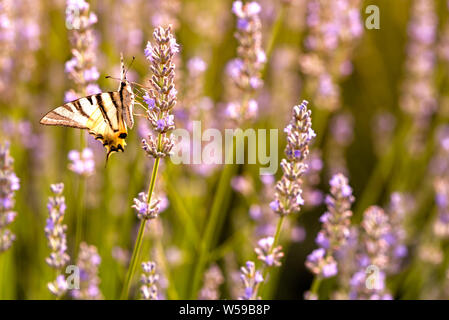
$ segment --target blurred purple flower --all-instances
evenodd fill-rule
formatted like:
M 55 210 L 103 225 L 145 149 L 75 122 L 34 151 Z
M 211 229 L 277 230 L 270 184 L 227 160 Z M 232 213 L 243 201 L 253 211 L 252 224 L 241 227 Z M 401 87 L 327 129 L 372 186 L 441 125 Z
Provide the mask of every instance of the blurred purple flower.
M 256 270 L 255 264 L 251 261 L 246 261 L 246 267 L 241 267 L 241 272 L 240 276 L 244 286 L 244 294 L 238 298 L 244 300 L 254 300 L 258 298 L 253 295 L 256 293 L 256 288 L 260 283 L 264 281 L 263 277 L 260 271 Z
M 51 250 L 50 256 L 46 258 L 47 264 L 57 270 L 61 270 L 69 262 L 70 258 L 66 252 L 67 246 L 66 234 L 67 226 L 62 224 L 66 208 L 65 198 L 62 194 L 64 188 L 64 184 L 61 183 L 57 184 L 53 184 L 50 186 L 53 196 L 49 198 L 47 206 L 49 213 L 49 217 L 46 222 L 45 233 L 48 241 L 48 245 Z
M 82 152 L 75 150 L 71 150 L 68 155 L 68 158 L 71 162 L 68 167 L 72 171 L 79 175 L 87 177 L 93 174 L 95 169 L 95 164 L 93 156 L 93 152 L 89 148 L 85 148 Z
M 81 300 L 99 300 L 103 298 L 102 294 L 99 288 L 100 280 L 98 273 L 99 268 L 101 261 L 101 257 L 99 256 L 97 248 L 95 246 L 86 244 L 85 242 L 81 242 L 79 252 L 77 260 L 77 265 L 80 271 L 80 286 L 79 290 L 72 290 L 71 292 L 74 299 Z
M 16 237 L 7 228 L 14 220 L 17 214 L 13 209 L 14 203 L 14 192 L 20 189 L 20 185 L 19 180 L 13 170 L 13 159 L 10 155 L 10 150 L 9 143 L 7 142 L 3 145 L 0 144 L 0 217 L 0 253 L 9 249 L 12 245 Z

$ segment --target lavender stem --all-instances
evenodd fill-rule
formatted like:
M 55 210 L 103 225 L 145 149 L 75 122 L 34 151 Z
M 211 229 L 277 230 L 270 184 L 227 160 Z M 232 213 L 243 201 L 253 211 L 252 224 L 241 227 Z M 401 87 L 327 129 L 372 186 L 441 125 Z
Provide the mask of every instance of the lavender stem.
M 285 217 L 285 215 L 281 215 L 278 220 L 276 231 L 274 238 L 274 240 L 269 253 L 270 255 L 277 246 L 279 239 L 282 227 L 283 222 Z M 258 290 L 263 290 L 263 284 L 266 280 L 269 274 L 270 267 L 269 269 L 266 264 L 263 264 L 263 278 L 265 281 L 258 283 L 255 288 L 254 293 L 254 298 L 258 297 L 257 296 Z
M 140 255 L 143 237 L 146 223 L 147 219 L 142 219 L 132 255 L 132 256 L 127 275 L 122 291 L 121 295 L 121 299 L 123 300 L 127 299 L 129 292 L 131 281 L 134 275 Z M 159 156 L 155 161 L 153 168 L 148 192 L 147 201 L 148 206 L 150 206 L 153 192 L 154 189 L 160 161 Z M 158 151 L 161 147 L 162 135 L 160 132 L 158 135 Z
M 85 196 L 86 188 L 86 179 L 84 176 L 80 176 L 77 194 L 79 197 L 77 204 L 75 213 L 77 217 L 76 222 L 75 245 L 74 256 L 77 257 L 79 248 L 81 242 L 83 238 L 84 213 Z

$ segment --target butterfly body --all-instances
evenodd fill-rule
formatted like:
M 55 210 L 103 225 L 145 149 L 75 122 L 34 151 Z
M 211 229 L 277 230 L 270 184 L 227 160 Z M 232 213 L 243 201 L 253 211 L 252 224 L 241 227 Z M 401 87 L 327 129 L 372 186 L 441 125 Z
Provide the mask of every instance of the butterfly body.
M 71 127 L 81 129 L 86 129 L 97 140 L 101 141 L 107 152 L 107 159 L 112 152 L 124 151 L 126 144 L 125 139 L 128 135 L 127 128 L 132 128 L 134 124 L 133 116 L 134 96 L 131 85 L 126 79 L 126 75 L 122 58 L 122 72 L 121 79 L 118 91 L 112 92 L 105 92 L 84 97 L 67 103 L 47 113 L 40 121 L 41 124 Z

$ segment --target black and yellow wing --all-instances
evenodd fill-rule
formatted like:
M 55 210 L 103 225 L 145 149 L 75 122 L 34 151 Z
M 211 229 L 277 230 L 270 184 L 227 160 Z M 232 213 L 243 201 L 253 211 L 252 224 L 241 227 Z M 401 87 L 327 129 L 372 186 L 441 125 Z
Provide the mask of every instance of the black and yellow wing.
M 107 156 L 116 151 L 123 151 L 126 144 L 125 139 L 127 136 L 127 128 L 124 121 L 123 102 L 120 92 L 107 92 L 103 93 L 87 96 L 65 104 L 47 113 L 40 121 L 41 124 L 46 125 L 64 126 L 88 130 L 96 139 L 101 141 L 107 150 Z

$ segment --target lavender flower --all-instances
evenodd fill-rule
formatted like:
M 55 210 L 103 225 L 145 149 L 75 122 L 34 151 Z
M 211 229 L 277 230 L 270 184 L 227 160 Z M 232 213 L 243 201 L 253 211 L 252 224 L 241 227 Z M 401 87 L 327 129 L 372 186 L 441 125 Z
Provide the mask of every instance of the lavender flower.
M 348 180 L 343 174 L 336 174 L 330 181 L 331 188 L 330 193 L 326 198 L 327 211 L 321 216 L 320 220 L 322 223 L 322 229 L 318 234 L 316 238 L 316 243 L 321 247 L 310 254 L 307 259 L 306 266 L 314 273 L 325 278 L 336 275 L 338 271 L 337 269 L 336 254 L 341 248 L 345 246 L 350 234 L 350 219 L 352 215 L 350 209 L 354 199 L 352 195 L 352 188 L 348 185 Z
M 333 1 L 329 3 L 318 0 L 312 0 L 307 3 L 307 16 L 306 21 L 308 29 L 308 33 L 305 39 L 305 45 L 308 52 L 301 57 L 301 68 L 303 73 L 307 76 L 306 81 L 306 87 L 313 95 L 315 103 L 317 107 L 333 111 L 341 107 L 340 90 L 338 83 L 340 79 L 348 75 L 352 72 L 352 66 L 350 60 L 356 44 L 363 32 L 363 27 L 360 12 L 361 0 L 349 0 Z
M 281 219 L 285 216 L 299 211 L 304 202 L 301 196 L 302 192 L 302 182 L 301 178 L 307 170 L 307 165 L 305 161 L 309 153 L 309 143 L 316 136 L 311 127 L 311 111 L 307 109 L 308 102 L 304 100 L 301 105 L 293 106 L 293 114 L 290 122 L 284 130 L 287 134 L 287 145 L 285 149 L 286 158 L 281 161 L 281 167 L 283 171 L 283 177 L 277 182 L 274 200 L 269 204 L 272 210 L 281 216 L 277 226 L 280 226 Z M 265 238 L 259 241 L 259 247 L 255 249 L 259 259 L 265 262 L 265 267 L 278 266 L 283 255 L 281 248 L 275 246 L 275 240 L 280 234 L 276 233 L 275 238 L 271 237 Z M 253 287 L 245 286 L 246 290 L 251 290 L 250 294 L 245 294 L 246 297 L 255 298 L 259 287 L 258 283 Z M 247 265 L 248 270 L 251 268 Z M 280 230 L 279 227 L 276 232 Z
M 15 48 L 15 36 L 14 25 L 15 21 L 13 18 L 13 9 L 14 1 L 3 1 L 1 5 L 0 20 L 0 95 L 2 100 L 9 96 L 8 91 L 10 91 L 12 74 L 14 69 L 14 57 L 13 53 Z
M 281 216 L 281 220 L 277 222 L 279 227 L 283 217 L 299 211 L 304 202 L 301 196 L 302 192 L 302 182 L 301 177 L 308 170 L 305 161 L 309 153 L 308 145 L 315 135 L 311 127 L 311 113 L 307 108 L 307 101 L 303 101 L 302 104 L 293 108 L 293 114 L 290 122 L 284 130 L 287 134 L 287 145 L 285 149 L 286 159 L 281 160 L 281 166 L 283 171 L 283 175 L 276 185 L 274 199 L 270 204 L 272 210 Z M 275 240 L 279 235 L 280 228 L 278 228 L 274 238 L 270 237 L 259 240 L 259 247 L 255 249 L 259 259 L 265 263 L 264 268 L 273 266 L 279 266 L 283 254 L 280 247 L 275 246 Z M 259 285 L 257 282 L 254 287 L 245 286 L 247 290 L 252 290 L 244 295 L 249 299 L 256 298 Z M 264 270 L 268 273 L 268 268 Z M 263 281 L 263 276 L 259 281 Z
M 434 2 L 425 0 L 415 0 L 412 5 L 410 21 L 408 27 L 409 43 L 407 47 L 407 57 L 406 64 L 408 72 L 403 85 L 403 92 L 400 103 L 401 108 L 406 112 L 415 117 L 417 121 L 421 118 L 430 115 L 434 112 L 436 107 L 435 90 L 433 83 L 435 62 L 436 61 L 434 47 L 436 41 L 437 31 L 437 19 Z
M 345 155 L 347 147 L 352 143 L 354 132 L 354 121 L 353 117 L 351 113 L 341 113 L 334 116 L 331 121 L 331 130 L 332 134 L 330 140 L 328 154 L 328 159 L 327 161 L 330 167 L 329 172 L 333 175 L 337 173 L 341 173 L 348 175 L 347 163 Z
M 175 72 L 175 67 L 173 60 L 176 53 L 179 52 L 179 46 L 171 31 L 171 26 L 165 29 L 161 27 L 154 29 L 153 36 L 156 44 L 154 45 L 148 42 L 145 51 L 145 56 L 151 63 L 150 68 L 153 74 L 150 80 L 150 88 L 146 93 L 144 99 L 148 106 L 147 117 L 152 126 L 152 130 L 158 133 L 159 140 L 150 133 L 147 140 L 142 139 L 143 148 L 148 155 L 155 158 L 165 157 L 169 155 L 174 144 L 173 138 L 166 133 L 174 129 L 174 116 L 170 113 L 177 101 L 177 91 L 174 84 Z
M 374 206 L 372 206 L 365 211 L 362 226 L 364 232 L 362 236 L 363 243 L 365 248 L 364 252 L 369 258 L 371 262 L 381 268 L 387 266 L 388 262 L 388 258 L 387 251 L 389 244 L 385 238 L 391 229 L 389 218 L 381 208 Z
M 408 251 L 407 247 L 405 243 L 407 236 L 405 228 L 405 223 L 407 215 L 411 210 L 411 200 L 407 198 L 403 193 L 395 192 L 390 195 L 390 204 L 388 209 L 389 219 L 391 227 L 390 233 L 388 234 L 386 239 L 389 244 L 389 261 L 388 272 L 392 274 L 397 273 L 400 271 L 401 264 Z
M 251 261 L 246 261 L 246 267 L 241 267 L 241 272 L 240 276 L 244 286 L 244 291 L 243 295 L 238 298 L 244 300 L 250 300 L 259 299 L 261 298 L 253 296 L 258 293 L 256 289 L 258 284 L 264 281 L 263 277 L 260 271 L 256 270 L 255 264 Z
M 237 192 L 242 194 L 243 196 L 248 197 L 253 191 L 253 182 L 251 178 L 252 177 L 240 175 L 242 176 L 236 176 L 231 179 L 231 187 Z
M 443 125 L 436 129 L 436 145 L 435 147 L 436 151 L 429 165 L 429 169 L 432 176 L 435 193 L 435 203 L 438 211 L 438 215 L 433 223 L 433 230 L 435 235 L 441 240 L 449 238 L 449 160 L 449 126 Z
M 348 183 L 348 179 L 343 174 L 335 174 L 330 181 L 330 192 L 331 194 L 326 197 L 327 212 L 321 216 L 320 220 L 323 224 L 323 228 L 319 233 L 316 241 L 320 246 L 333 252 L 338 250 L 345 245 L 350 233 L 350 219 L 353 213 L 350 211 L 351 205 L 354 201 L 351 188 Z
M 71 162 L 67 168 L 72 171 L 81 176 L 87 177 L 93 174 L 95 169 L 95 164 L 94 160 L 93 153 L 90 148 L 85 148 L 80 152 L 76 150 L 71 150 L 68 155 L 68 157 Z
M 232 9 L 237 18 L 237 31 L 235 35 L 239 45 L 237 49 L 237 58 L 231 61 L 228 66 L 228 73 L 236 87 L 240 93 L 238 96 L 244 95 L 248 98 L 240 102 L 233 101 L 229 103 L 226 112 L 229 119 L 239 122 L 246 120 L 254 119 L 257 115 L 258 105 L 254 99 L 256 91 L 264 85 L 260 74 L 266 61 L 266 56 L 262 48 L 262 44 L 261 21 L 259 17 L 261 9 L 260 5 L 256 2 L 251 2 L 243 4 L 242 1 L 234 1 Z
M 434 224 L 433 229 L 436 236 L 444 239 L 449 237 L 449 179 L 446 177 L 439 177 L 434 180 L 435 198 L 435 202 L 437 206 L 438 210 L 438 216 Z
M 25 83 L 29 82 L 37 66 L 36 52 L 41 46 L 40 36 L 41 32 L 43 4 L 39 1 L 23 1 L 1 0 L 0 17 L 0 100 L 9 103 L 15 101 L 19 90 L 23 90 Z
M 314 274 L 319 275 L 325 278 L 331 277 L 336 275 L 338 271 L 337 264 L 334 258 L 330 255 L 326 254 L 326 250 L 324 248 L 320 248 L 313 251 L 307 258 L 306 264 L 307 268 L 313 272 Z
M 219 288 L 224 281 L 223 275 L 219 267 L 214 263 L 206 272 L 204 276 L 204 284 L 202 289 L 200 290 L 199 297 L 200 300 L 219 300 L 220 296 Z
M 156 273 L 156 263 L 151 261 L 147 262 L 142 262 L 142 268 L 144 273 L 141 276 L 141 285 L 140 289 L 141 295 L 143 300 L 157 300 L 157 295 L 158 291 L 157 288 L 157 284 L 159 280 L 159 276 Z
M 280 266 L 281 264 L 280 260 L 284 255 L 281 250 L 281 246 L 273 247 L 274 243 L 274 237 L 267 237 L 259 240 L 258 243 L 258 247 L 254 248 L 258 259 L 265 263 L 267 267 L 276 266 Z
M 80 97 L 86 95 L 99 93 L 99 89 L 95 82 L 99 79 L 99 73 L 95 66 L 96 60 L 96 52 L 97 41 L 94 35 L 93 25 L 98 21 L 95 13 L 91 12 L 89 3 L 83 0 L 67 0 L 66 21 L 66 25 L 71 29 L 69 34 L 72 51 L 72 58 L 66 62 L 65 70 L 69 78 L 75 83 L 75 89 L 66 93 L 66 98 Z
M 80 250 L 78 255 L 77 264 L 80 271 L 80 290 L 73 290 L 72 293 L 73 297 L 78 300 L 97 300 L 102 299 L 102 294 L 99 288 L 100 280 L 98 276 L 98 272 L 99 266 L 101 262 L 101 258 L 99 255 L 95 246 L 86 244 L 84 241 L 80 245 Z
M 409 115 L 412 120 L 412 125 L 411 132 L 408 137 L 410 146 L 408 149 L 412 155 L 419 153 L 424 151 L 424 143 L 426 140 L 426 133 L 432 114 L 436 111 L 438 104 L 435 83 L 436 52 L 435 51 L 437 35 L 438 19 L 435 10 L 435 4 L 433 1 L 421 0 L 416 0 L 412 2 L 411 15 L 408 26 L 408 30 L 409 42 L 407 46 L 407 55 L 405 64 L 407 72 L 404 77 L 399 105 L 405 113 Z
M 68 289 L 68 285 L 64 275 L 63 274 L 59 274 L 53 282 L 48 282 L 47 286 L 51 293 L 57 297 L 61 297 L 66 293 Z
M 364 217 L 361 225 L 362 229 L 361 240 L 362 246 L 358 256 L 359 270 L 351 277 L 351 291 L 349 295 L 350 299 L 389 299 L 391 298 L 386 289 L 385 284 L 385 271 L 389 264 L 389 254 L 390 246 L 387 240 L 387 237 L 391 230 L 390 222 L 388 217 L 382 209 L 373 205 L 364 212 Z M 369 278 L 367 277 L 370 270 L 376 273 Z M 371 285 L 367 285 L 368 281 Z
M 308 102 L 304 100 L 301 105 L 298 105 L 293 108 L 293 115 L 289 124 L 284 130 L 287 134 L 287 145 L 285 149 L 286 158 L 281 161 L 281 167 L 283 171 L 283 175 L 280 181 L 276 184 L 275 200 L 270 203 L 270 207 L 279 215 L 286 215 L 300 211 L 300 206 L 303 205 L 302 192 L 301 188 L 302 182 L 301 178 L 308 168 L 305 161 L 309 153 L 309 144 L 316 135 L 311 127 L 311 111 L 307 109 Z
M 51 250 L 50 256 L 46 260 L 47 264 L 55 269 L 60 270 L 69 262 L 70 258 L 66 252 L 67 250 L 67 242 L 66 237 L 67 225 L 63 225 L 62 223 L 65 213 L 66 207 L 65 198 L 62 194 L 64 187 L 63 182 L 58 184 L 52 184 L 50 188 L 53 194 L 49 199 L 47 206 L 49 213 L 49 217 L 46 222 L 45 233 L 48 241 L 48 245 Z
M 9 230 L 7 228 L 14 220 L 17 214 L 13 209 L 15 201 L 14 200 L 14 195 L 15 191 L 19 190 L 20 186 L 18 177 L 15 174 L 13 170 L 13 159 L 10 155 L 9 146 L 9 142 L 4 145 L 0 145 L 0 253 L 5 251 L 10 248 L 16 236 Z
M 138 196 L 138 198 L 134 198 L 134 205 L 131 207 L 133 208 L 137 211 L 137 215 L 140 220 L 145 220 L 154 219 L 158 217 L 160 209 L 160 201 L 161 200 L 157 199 L 152 200 L 151 204 L 148 204 L 148 198 L 146 193 L 142 192 L 140 192 Z
M 155 45 L 148 41 L 145 51 L 145 56 L 150 62 L 150 67 L 152 74 L 149 87 L 145 91 L 145 99 L 148 104 L 147 117 L 152 127 L 152 132 L 149 133 L 148 140 L 142 139 L 143 148 L 147 155 L 155 159 L 151 176 L 149 190 L 147 195 L 141 193 L 138 198 L 134 200 L 134 207 L 138 212 L 138 217 L 142 220 L 140 224 L 139 232 L 133 252 L 126 280 L 123 288 L 121 298 L 127 298 L 134 270 L 142 241 L 146 223 L 148 219 L 155 219 L 159 211 L 159 200 L 152 201 L 160 159 L 169 155 L 174 144 L 174 140 L 172 136 L 168 136 L 168 131 L 174 129 L 174 116 L 170 113 L 177 101 L 177 91 L 174 84 L 175 74 L 175 65 L 173 61 L 176 53 L 180 51 L 170 25 L 166 28 L 159 27 L 154 30 L 153 35 Z M 157 136 L 153 135 L 157 132 Z
M 47 286 L 51 293 L 58 297 L 64 295 L 68 288 L 64 275 L 60 274 L 64 266 L 71 260 L 67 252 L 67 242 L 66 237 L 67 225 L 62 224 L 65 213 L 66 207 L 65 199 L 62 195 L 64 187 L 63 182 L 58 184 L 52 184 L 50 187 L 53 196 L 49 198 L 47 206 L 49 213 L 49 217 L 46 222 L 45 233 L 48 241 L 48 245 L 51 250 L 50 256 L 46 258 L 47 265 L 57 270 L 58 275 L 54 281 L 47 284 Z
M 440 125 L 436 130 L 436 145 L 435 147 L 436 151 L 429 164 L 429 170 L 434 180 L 437 180 L 443 178 L 449 180 L 449 160 L 448 162 L 449 154 L 449 125 Z M 437 203 L 440 202 L 438 199 Z
M 331 294 L 332 299 L 341 300 L 349 300 L 350 285 L 350 281 L 354 273 L 356 273 L 360 268 L 357 259 L 357 251 L 359 248 L 359 230 L 358 226 L 352 226 L 349 230 L 349 235 L 345 243 L 339 250 L 335 252 L 335 260 L 337 261 L 338 269 L 338 277 L 336 277 L 338 285 L 338 289 Z
M 111 6 L 112 22 L 109 29 L 112 32 L 108 38 L 115 42 L 116 48 L 123 52 L 134 53 L 139 51 L 143 40 L 143 32 L 144 24 L 141 18 L 142 13 L 146 14 L 145 10 L 141 8 L 148 2 L 140 0 L 135 1 L 122 0 L 114 2 Z
M 187 66 L 190 75 L 195 77 L 195 76 L 203 74 L 206 70 L 207 68 L 207 64 L 202 58 L 198 57 L 193 57 L 187 62 Z
M 178 16 L 182 8 L 180 0 L 168 0 L 164 1 L 151 1 L 153 16 L 152 14 L 151 21 L 153 26 L 159 26 L 172 25 L 173 30 L 177 30 L 180 24 Z
M 180 104 L 181 104 L 181 109 L 177 110 L 176 115 L 177 120 L 182 122 L 182 125 L 191 132 L 193 129 L 192 120 L 196 120 L 201 121 L 202 125 L 206 127 L 213 127 L 214 114 L 211 100 L 203 95 L 206 78 L 206 70 L 208 66 L 207 62 L 202 58 L 198 56 L 195 56 L 187 61 L 187 72 L 186 76 L 189 80 L 185 84 Z M 198 168 L 197 166 L 193 166 L 192 169 Z

